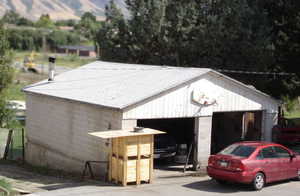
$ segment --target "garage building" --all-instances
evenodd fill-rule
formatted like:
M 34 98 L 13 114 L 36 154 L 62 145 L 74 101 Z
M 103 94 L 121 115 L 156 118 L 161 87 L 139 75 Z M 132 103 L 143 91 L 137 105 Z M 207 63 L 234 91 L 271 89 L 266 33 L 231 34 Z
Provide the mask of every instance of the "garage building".
M 266 94 L 211 69 L 199 68 L 187 68 L 113 63 L 97 61 L 57 76 L 50 82 L 46 80 L 25 88 L 27 109 L 26 114 L 26 128 L 27 134 L 26 159 L 29 163 L 74 172 L 81 172 L 86 161 L 107 161 L 110 141 L 102 141 L 89 135 L 88 132 L 124 129 L 140 126 L 152 128 L 164 131 L 173 136 L 178 144 L 194 144 L 194 167 L 205 168 L 209 155 L 236 141 L 247 140 L 271 140 L 271 129 L 277 120 L 279 102 Z M 101 170 L 104 176 L 107 170 L 107 165 L 102 165 Z

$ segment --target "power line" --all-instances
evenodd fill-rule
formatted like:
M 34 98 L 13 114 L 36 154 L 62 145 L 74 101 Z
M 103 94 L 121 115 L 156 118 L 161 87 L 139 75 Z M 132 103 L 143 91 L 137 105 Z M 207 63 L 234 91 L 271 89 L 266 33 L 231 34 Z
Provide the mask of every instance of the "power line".
M 296 74 L 294 73 L 278 72 L 261 72 L 249 71 L 233 70 L 220 69 L 216 69 L 216 71 L 224 73 L 231 73 L 246 74 L 259 75 L 263 75 L 280 76 L 296 76 Z

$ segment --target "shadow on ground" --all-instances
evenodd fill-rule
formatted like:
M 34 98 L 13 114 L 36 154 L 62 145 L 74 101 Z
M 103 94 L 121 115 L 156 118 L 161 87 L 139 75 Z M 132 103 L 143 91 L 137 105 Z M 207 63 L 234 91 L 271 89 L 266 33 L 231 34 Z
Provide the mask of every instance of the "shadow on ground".
M 200 176 L 198 171 L 194 171 L 191 164 L 188 165 L 187 164 L 185 172 L 184 169 L 185 165 L 183 163 L 181 164 L 166 160 L 154 160 L 154 174 L 155 178 L 165 179 L 169 178 L 182 177 L 189 176 L 193 176 L 195 175 Z
M 205 180 L 203 181 L 194 182 L 192 183 L 183 185 L 184 187 L 193 189 L 201 191 L 209 192 L 222 193 L 230 193 L 243 192 L 247 192 L 252 191 L 250 187 L 246 185 L 240 184 L 231 184 L 221 185 L 216 182 L 217 181 L 211 180 Z
M 11 162 L 0 162 L 0 178 L 6 179 L 10 183 L 11 183 L 13 188 L 17 188 L 18 190 L 22 190 L 27 191 L 31 193 L 41 191 L 53 190 L 65 188 L 84 186 L 94 185 L 95 186 L 116 186 L 112 184 L 107 183 L 100 179 L 92 180 L 87 178 L 83 182 L 79 177 L 71 178 L 60 176 L 52 176 L 44 175 L 37 173 L 31 171 L 18 165 Z
M 214 180 L 210 179 L 211 180 L 207 180 L 195 182 L 188 184 L 183 185 L 183 187 L 189 188 L 201 191 L 217 193 L 228 193 L 247 192 L 255 192 L 252 188 L 252 186 L 250 185 L 245 184 L 229 183 L 222 185 L 218 183 Z M 292 180 L 286 180 L 284 181 L 277 182 L 275 183 L 267 184 L 264 188 L 275 186 L 286 183 L 288 183 Z

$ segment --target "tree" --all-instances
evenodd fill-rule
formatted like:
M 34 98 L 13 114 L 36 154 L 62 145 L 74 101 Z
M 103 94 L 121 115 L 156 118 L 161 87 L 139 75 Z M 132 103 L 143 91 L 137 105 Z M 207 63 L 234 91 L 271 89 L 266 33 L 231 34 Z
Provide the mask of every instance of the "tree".
M 14 24 L 16 24 L 17 20 L 18 22 L 20 18 L 20 15 L 17 13 L 11 10 L 9 11 L 8 11 L 3 15 L 2 20 L 3 23 Z
M 267 7 L 269 18 L 271 18 L 272 24 L 272 32 L 271 36 L 274 49 L 274 55 L 275 63 L 269 68 L 273 71 L 282 72 L 295 73 L 295 75 L 287 77 L 283 80 L 280 78 L 276 78 L 267 86 L 275 92 L 278 97 L 281 94 L 288 94 L 292 97 L 299 96 L 300 88 L 300 71 L 299 67 L 300 61 L 300 1 L 292 0 L 270 0 Z
M 100 26 L 100 23 L 97 21 L 95 16 L 90 12 L 86 12 L 82 15 L 81 19 L 77 25 L 75 25 L 75 28 L 77 32 L 78 32 L 85 37 L 90 41 L 93 41 L 94 47 L 95 45 L 96 50 L 98 50 L 98 47 L 96 39 L 96 35 L 98 30 Z
M 208 67 L 213 69 L 268 72 L 273 71 L 299 73 L 297 65 L 300 61 L 300 36 L 300 2 L 293 0 L 228 0 L 224 1 L 218 0 L 180 0 L 176 1 L 166 0 L 125 0 L 130 16 L 126 21 L 120 16 L 116 7 L 112 2 L 106 11 L 107 18 L 104 28 L 100 29 L 98 36 L 98 42 L 102 48 L 101 54 L 103 59 L 111 61 L 131 62 L 145 64 L 164 64 L 176 66 Z M 279 78 L 260 78 L 243 75 L 231 74 L 230 76 L 252 85 L 277 97 L 287 93 L 299 92 L 299 77 Z
M 86 37 L 87 39 L 91 40 L 95 41 L 94 40 L 96 33 L 100 26 L 100 25 L 99 21 L 98 23 L 95 16 L 90 12 L 86 12 L 82 15 L 81 19 L 77 25 L 75 25 L 75 29 L 80 33 Z
M 42 14 L 39 19 L 36 23 L 36 25 L 35 23 L 36 27 L 42 28 L 46 28 L 51 29 L 55 28 L 54 22 L 51 19 L 49 15 L 50 14 Z
M 2 18 L 3 23 L 14 24 L 18 26 L 34 26 L 34 23 L 31 21 L 23 17 L 22 17 L 17 13 L 11 10 L 9 11 L 7 11 Z
M 66 26 L 75 27 L 76 23 L 77 24 L 76 20 L 72 19 L 67 19 L 69 20 L 59 20 L 55 22 L 55 25 L 58 26 Z
M 19 19 L 16 23 L 16 25 L 21 26 L 34 26 L 34 22 L 30 20 L 26 19 L 28 18 L 23 17 L 19 18 Z
M 0 22 L 0 127 L 4 126 L 8 126 L 10 121 L 11 121 L 12 114 L 11 110 L 7 108 L 7 103 L 6 90 L 13 81 L 14 72 L 12 67 L 10 66 L 11 60 L 11 55 L 9 49 L 9 44 L 8 44 L 6 31 L 4 29 L 2 24 Z
M 127 42 L 128 33 L 127 28 L 124 17 L 120 9 L 118 9 L 114 2 L 115 1 L 110 1 L 108 5 L 106 5 L 105 10 L 106 19 L 104 23 L 98 31 L 96 37 L 96 41 L 98 44 L 100 49 L 100 53 L 99 55 L 102 60 L 110 61 L 114 60 L 115 61 L 123 62 L 129 59 L 127 53 L 128 49 L 126 48 Z
M 263 2 L 259 0 L 242 0 L 238 1 L 234 0 L 228 0 L 226 1 L 213 1 L 209 6 L 208 13 L 205 17 L 205 23 L 204 37 L 208 38 L 206 44 L 208 47 L 207 53 L 203 59 L 205 64 L 206 63 L 216 68 L 231 69 L 264 71 L 271 62 L 272 54 L 270 50 L 271 40 L 269 36 L 271 33 L 271 29 L 270 22 L 267 17 Z

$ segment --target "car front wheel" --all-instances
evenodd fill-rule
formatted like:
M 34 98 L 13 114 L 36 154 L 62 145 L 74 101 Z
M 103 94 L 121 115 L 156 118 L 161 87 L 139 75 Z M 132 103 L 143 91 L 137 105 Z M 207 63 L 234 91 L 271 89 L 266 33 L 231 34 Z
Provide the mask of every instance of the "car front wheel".
M 300 169 L 298 169 L 298 175 L 297 180 L 300 181 Z
M 264 174 L 259 172 L 259 173 L 256 174 L 254 179 L 253 182 L 253 186 L 254 190 L 260 190 L 264 187 L 265 183 L 265 178 Z

